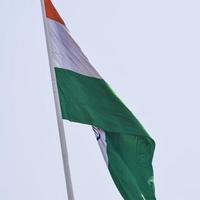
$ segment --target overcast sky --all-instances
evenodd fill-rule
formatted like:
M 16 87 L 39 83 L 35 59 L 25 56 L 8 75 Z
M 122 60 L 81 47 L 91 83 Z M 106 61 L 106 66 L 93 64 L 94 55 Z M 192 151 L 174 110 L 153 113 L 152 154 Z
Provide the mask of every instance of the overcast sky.
M 200 199 L 200 170 L 200 144 L 200 91 L 200 28 L 199 24 L 200 14 L 199 10 L 200 2 L 196 0 L 169 0 L 165 1 L 153 0 L 136 1 L 132 0 L 70 0 L 53 0 L 54 3 L 63 17 L 73 36 L 95 67 L 123 101 L 134 113 L 155 140 L 157 144 L 153 163 L 155 175 L 156 195 L 158 200 L 179 200 Z M 1 0 L 0 13 L 0 56 L 1 60 L 0 75 L 0 200 L 67 200 L 57 126 L 43 26 L 40 4 L 40 0 L 26 1 Z M 65 121 L 65 127 L 68 145 L 72 178 L 76 200 L 122 200 L 110 177 L 94 136 L 90 127 Z

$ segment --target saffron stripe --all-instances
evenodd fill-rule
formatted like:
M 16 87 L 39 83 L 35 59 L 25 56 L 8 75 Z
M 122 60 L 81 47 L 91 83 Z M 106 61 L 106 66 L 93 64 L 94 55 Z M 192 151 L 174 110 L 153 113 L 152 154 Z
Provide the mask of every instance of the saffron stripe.
M 45 9 L 46 13 L 46 17 L 56 21 L 64 25 L 65 24 L 63 20 L 55 8 L 51 1 L 52 0 L 44 0 Z

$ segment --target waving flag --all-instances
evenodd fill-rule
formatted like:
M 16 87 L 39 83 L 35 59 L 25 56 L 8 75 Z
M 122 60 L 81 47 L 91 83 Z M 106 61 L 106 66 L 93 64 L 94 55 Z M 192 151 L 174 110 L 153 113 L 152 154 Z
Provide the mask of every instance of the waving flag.
M 153 140 L 134 116 L 131 112 L 114 93 L 105 81 L 94 68 L 89 61 L 80 48 L 72 38 L 64 22 L 54 7 L 50 0 L 44 0 L 45 10 L 46 11 L 45 22 L 47 25 L 47 38 L 52 67 L 55 69 L 56 79 L 60 103 L 62 114 L 62 118 L 75 122 L 91 125 L 98 141 L 99 145 L 111 175 L 118 189 L 125 200 L 155 200 L 152 163 L 153 154 L 155 145 Z

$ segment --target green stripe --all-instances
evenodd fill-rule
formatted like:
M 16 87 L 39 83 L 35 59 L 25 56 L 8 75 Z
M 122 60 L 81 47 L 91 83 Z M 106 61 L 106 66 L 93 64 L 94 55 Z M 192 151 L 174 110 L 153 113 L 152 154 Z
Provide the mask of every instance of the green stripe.
M 71 121 L 86 124 L 93 125 L 104 130 L 106 133 L 106 137 L 108 145 L 107 147 L 107 151 L 109 162 L 109 169 L 115 183 L 125 200 L 143 200 L 142 194 L 147 200 L 154 200 L 154 189 L 152 180 L 153 172 L 151 164 L 154 150 L 154 142 L 146 132 L 142 126 L 134 116 L 114 93 L 103 79 L 92 78 L 67 70 L 59 68 L 55 68 L 56 75 L 59 95 L 63 119 L 67 119 Z
M 131 135 L 110 133 L 106 132 L 107 151 L 109 163 L 109 170 L 115 183 L 125 200 L 155 200 L 154 190 L 153 175 L 153 170 L 151 165 L 154 147 L 154 145 L 145 138 Z

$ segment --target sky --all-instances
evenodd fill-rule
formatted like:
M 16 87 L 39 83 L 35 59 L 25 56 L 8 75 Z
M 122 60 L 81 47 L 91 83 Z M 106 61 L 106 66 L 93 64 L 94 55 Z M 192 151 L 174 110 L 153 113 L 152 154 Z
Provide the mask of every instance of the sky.
M 199 10 L 200 2 L 196 0 L 141 1 L 127 0 L 103 0 L 99 1 L 89 0 L 75 0 L 71 1 L 63 0 L 52 0 L 69 28 L 74 38 L 101 75 L 110 85 L 117 94 L 143 125 L 156 142 L 156 149 L 153 162 L 154 168 L 156 193 L 157 199 L 164 200 L 173 199 L 177 200 L 200 199 L 200 171 L 200 150 L 199 146 L 200 136 L 199 116 L 200 110 L 200 94 L 199 90 L 200 82 L 200 28 L 199 24 L 200 14 Z M 0 188 L 0 200 L 6 200 L 67 200 L 58 132 L 44 32 L 41 10 L 40 1 L 21 1 L 1 0 L 0 15 L 0 42 L 1 46 L 0 51 L 1 64 L 0 71 Z M 109 174 L 94 136 L 89 126 L 64 121 L 65 127 L 73 185 L 76 200 L 122 200 Z

